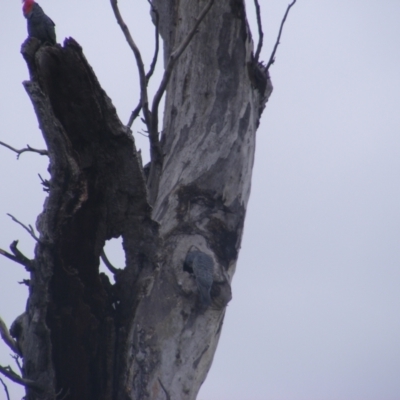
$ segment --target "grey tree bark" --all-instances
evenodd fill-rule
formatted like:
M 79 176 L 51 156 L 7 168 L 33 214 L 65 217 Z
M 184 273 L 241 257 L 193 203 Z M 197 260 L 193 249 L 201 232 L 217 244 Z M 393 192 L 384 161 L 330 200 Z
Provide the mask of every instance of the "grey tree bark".
M 253 44 L 243 0 L 218 0 L 201 23 L 199 30 L 175 66 L 167 88 L 163 126 L 160 141 L 161 163 L 150 178 L 141 165 L 131 133 L 120 121 L 110 100 L 100 86 L 79 45 L 71 38 L 62 45 L 41 47 L 33 37 L 23 44 L 22 51 L 30 72 L 30 79 L 24 85 L 34 107 L 49 153 L 49 194 L 36 224 L 40 236 L 30 268 L 30 291 L 26 312 L 16 320 L 11 329 L 23 357 L 23 377 L 26 383 L 28 400 L 49 399 L 195 399 L 210 368 L 220 335 L 226 307 L 231 298 L 231 284 L 239 251 L 250 188 L 255 146 L 255 136 L 261 115 L 272 89 L 267 70 L 253 57 Z M 168 60 L 174 49 L 188 34 L 206 1 L 153 0 L 160 17 L 160 31 L 164 44 L 164 60 Z M 194 270 L 185 268 L 186 256 L 194 248 L 213 259 L 211 305 L 202 304 Z M 100 256 L 106 240 L 122 236 L 126 259 L 126 267 L 115 272 L 115 286 L 99 270 Z

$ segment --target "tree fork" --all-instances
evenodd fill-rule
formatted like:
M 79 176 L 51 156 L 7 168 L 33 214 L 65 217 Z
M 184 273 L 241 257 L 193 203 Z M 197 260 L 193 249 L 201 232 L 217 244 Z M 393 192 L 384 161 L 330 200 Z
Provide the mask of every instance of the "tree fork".
M 157 187 L 150 208 L 145 180 L 132 135 L 118 118 L 110 100 L 100 86 L 79 45 L 72 39 L 67 39 L 62 46 L 41 46 L 33 37 L 23 44 L 22 53 L 27 63 L 31 79 L 24 84 L 35 110 L 47 147 L 50 165 L 49 195 L 36 225 L 40 235 L 32 262 L 29 299 L 26 312 L 16 320 L 11 329 L 23 356 L 23 378 L 44 390 L 40 392 L 31 386 L 27 387 L 27 400 L 62 397 L 68 400 L 88 399 L 151 400 L 171 399 L 194 400 L 208 372 L 218 343 L 226 307 L 231 298 L 230 286 L 238 256 L 250 187 L 255 145 L 255 133 L 263 110 L 272 90 L 267 69 L 254 60 L 253 45 L 242 0 L 221 0 L 216 2 L 205 17 L 200 28 L 174 66 L 167 89 L 162 139 L 160 145 L 163 161 L 157 174 Z M 169 59 L 174 48 L 188 36 L 199 13 L 208 2 L 195 0 L 177 3 L 173 0 L 153 0 L 160 15 L 160 33 L 164 40 L 165 61 Z M 211 306 L 199 307 L 199 295 L 193 275 L 183 268 L 187 253 L 193 246 L 213 259 L 213 281 L 210 292 Z M 99 270 L 99 261 L 106 239 L 122 236 L 126 260 L 125 269 L 115 272 L 115 286 Z

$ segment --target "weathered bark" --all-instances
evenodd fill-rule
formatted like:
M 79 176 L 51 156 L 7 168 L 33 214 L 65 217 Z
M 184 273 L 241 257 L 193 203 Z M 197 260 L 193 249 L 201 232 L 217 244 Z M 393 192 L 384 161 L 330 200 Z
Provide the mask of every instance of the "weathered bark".
M 249 196 L 255 145 L 255 135 L 261 113 L 272 88 L 262 66 L 252 64 L 252 42 L 246 19 L 243 1 L 217 1 L 204 21 L 199 32 L 178 63 L 168 88 L 164 118 L 163 137 L 164 162 L 157 199 L 152 216 L 160 223 L 160 233 L 164 245 L 161 254 L 160 271 L 152 291 L 140 304 L 133 322 L 132 341 L 132 352 L 145 355 L 145 362 L 132 359 L 132 371 L 126 382 L 135 399 L 143 395 L 143 387 L 147 388 L 149 399 L 166 399 L 160 381 L 166 387 L 171 398 L 194 399 L 209 370 L 219 338 L 226 305 L 230 298 L 230 283 L 234 272 L 241 240 L 246 207 Z M 203 4 L 197 1 L 179 2 L 159 0 L 154 3 L 163 13 L 161 32 L 165 45 L 165 59 L 190 29 L 193 18 L 197 16 Z M 212 292 L 213 304 L 204 314 L 196 307 L 197 295 L 194 278 L 182 269 L 186 253 L 193 245 L 214 258 L 215 264 Z
M 68 393 L 67 399 L 113 399 L 115 369 L 118 365 L 118 351 L 123 351 L 125 336 L 121 327 L 133 311 L 138 298 L 131 295 L 139 284 L 138 273 L 151 269 L 157 244 L 157 225 L 151 221 L 151 209 L 147 203 L 145 182 L 132 137 L 119 120 L 109 99 L 99 85 L 78 44 L 71 39 L 66 40 L 63 48 L 57 46 L 37 48 L 38 42 L 31 38 L 23 47 L 22 52 L 26 59 L 31 73 L 31 80 L 23 83 L 33 103 L 49 152 L 51 180 L 49 194 L 43 212 L 36 223 L 40 234 L 40 241 L 36 247 L 27 312 L 20 320 L 24 338 L 19 338 L 24 358 L 24 375 L 39 383 L 45 393 L 29 390 L 27 399 L 54 398 L 55 393 Z M 128 267 L 117 276 L 117 295 L 105 276 L 99 273 L 99 257 L 106 240 L 123 235 Z M 18 337 L 21 331 L 17 323 L 12 330 Z
M 213 6 L 195 37 L 177 64 L 167 90 L 162 139 L 163 161 L 153 208 L 149 206 L 145 176 L 136 152 L 133 137 L 120 121 L 110 100 L 101 88 L 80 47 L 73 39 L 66 40 L 63 46 L 40 47 L 35 39 L 27 40 L 22 49 L 32 78 L 24 84 L 34 106 L 49 152 L 51 178 L 48 197 L 36 225 L 40 233 L 32 268 L 27 312 L 15 322 L 11 332 L 17 337 L 24 360 L 24 377 L 38 383 L 43 390 L 27 389 L 27 400 L 54 399 L 58 393 L 66 399 L 195 399 L 211 365 L 220 334 L 226 307 L 231 298 L 230 286 L 239 250 L 250 186 L 255 146 L 255 134 L 261 114 L 272 89 L 266 70 L 253 61 L 253 45 L 242 0 L 219 0 Z M 204 6 L 203 1 L 153 0 L 159 11 L 166 59 L 191 28 L 192 21 Z M 208 308 L 201 306 L 194 276 L 183 268 L 186 255 L 193 246 L 212 257 L 214 264 L 211 304 Z M 112 286 L 104 274 L 99 274 L 99 256 L 107 239 L 123 236 L 126 266 L 115 275 L 116 284 Z

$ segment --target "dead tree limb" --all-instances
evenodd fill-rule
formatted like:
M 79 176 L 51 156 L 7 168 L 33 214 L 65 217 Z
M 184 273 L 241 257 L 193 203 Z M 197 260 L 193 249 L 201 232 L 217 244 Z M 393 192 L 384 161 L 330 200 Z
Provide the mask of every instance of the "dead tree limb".
M 142 105 L 140 100 L 139 103 L 135 109 L 132 112 L 128 121 L 127 126 L 127 127 L 131 128 L 134 121 L 138 116 L 142 108 Z
M 33 228 L 31 225 L 26 226 L 26 225 L 21 222 L 12 215 L 8 213 L 6 214 L 15 222 L 24 228 L 31 236 L 34 239 L 38 242 L 39 242 L 39 238 L 37 237 Z
M 1 141 L 0 140 L 0 145 L 1 145 L 7 148 L 16 153 L 17 153 L 17 160 L 21 154 L 25 152 L 32 152 L 37 153 L 41 155 L 45 155 L 48 156 L 48 151 L 43 149 L 37 149 L 30 147 L 32 146 L 27 145 L 27 147 L 19 150 Z
M 17 258 L 13 255 L 9 253 L 2 249 L 0 249 L 0 254 L 14 262 L 21 264 Z
M 148 0 L 149 3 L 151 7 L 151 11 L 153 14 L 155 18 L 155 48 L 153 58 L 149 68 L 149 70 L 146 75 L 146 78 L 147 84 L 154 72 L 158 57 L 159 49 L 159 15 L 158 11 L 154 5 L 153 4 L 151 0 Z
M 10 249 L 17 259 L 20 264 L 24 265 L 27 271 L 32 271 L 33 269 L 33 260 L 32 260 L 28 258 L 17 248 L 18 244 L 18 243 L 17 239 L 11 243 L 10 248 Z
M 284 24 L 287 18 L 289 12 L 291 8 L 296 2 L 296 0 L 293 0 L 288 6 L 285 13 L 281 23 L 277 39 L 275 43 L 274 47 L 266 67 L 267 72 L 269 68 L 274 62 L 275 60 L 275 55 L 278 47 L 280 43 L 280 39 L 282 34 Z
M 7 400 L 11 400 L 10 399 L 8 388 L 7 386 L 1 378 L 0 377 L 0 381 L 3 386 L 4 390 L 5 391 Z
M 22 370 L 23 372 L 22 364 L 21 366 L 20 360 L 21 356 L 17 354 L 14 354 L 10 356 L 14 359 L 14 360 L 21 374 L 23 373 Z
M 111 3 L 114 14 L 129 45 L 134 54 L 136 61 L 138 69 L 140 85 L 140 101 L 147 127 L 151 125 L 151 117 L 150 112 L 148 106 L 148 102 L 147 83 L 143 60 L 140 51 L 132 37 L 130 33 L 129 29 L 123 19 L 119 9 L 117 0 L 111 0 Z
M 155 22 L 155 49 L 152 61 L 150 65 L 149 70 L 146 75 L 146 84 L 148 85 L 150 79 L 154 72 L 158 57 L 159 49 L 159 13 L 150 0 L 148 0 L 151 7 L 151 12 L 153 12 L 155 17 L 154 24 Z M 134 121 L 138 116 L 142 108 L 142 104 L 140 100 L 137 106 L 132 112 L 126 127 L 132 128 L 131 127 Z
M 254 59 L 256 63 L 259 61 L 259 57 L 262 49 L 263 43 L 263 37 L 264 35 L 262 27 L 261 12 L 259 2 L 258 0 L 254 0 L 256 12 L 257 23 L 259 38 L 257 47 Z
M 150 111 L 148 103 L 147 78 L 145 74 L 143 61 L 139 50 L 130 33 L 129 29 L 125 23 L 119 10 L 117 0 L 110 0 L 115 16 L 136 59 L 138 68 L 141 92 L 140 99 L 140 103 L 132 113 L 128 125 L 137 117 L 141 109 L 143 110 L 144 120 L 149 132 L 150 150 L 150 155 L 151 163 L 148 181 L 149 199 L 152 205 L 157 195 L 158 187 L 163 161 L 163 155 L 160 147 L 158 123 L 158 108 L 171 76 L 172 72 L 177 61 L 195 35 L 199 26 L 213 5 L 214 0 L 209 0 L 196 20 L 194 26 L 183 40 L 170 55 L 161 83 L 153 99 L 152 106 Z
M 18 241 L 13 241 L 10 246 L 10 248 L 13 254 L 11 254 L 2 249 L 0 249 L 0 254 L 13 261 L 24 266 L 27 271 L 32 271 L 33 269 L 33 261 L 29 259 L 24 255 L 21 253 L 17 247 L 18 243 Z
M 148 284 L 145 278 L 154 272 L 158 246 L 158 226 L 151 218 L 151 209 L 147 200 L 146 185 L 133 138 L 119 119 L 114 105 L 101 87 L 79 44 L 69 37 L 61 46 L 41 46 L 30 58 L 32 40 L 25 41 L 22 52 L 31 73 L 31 80 L 23 82 L 31 100 L 49 152 L 50 186 L 44 209 L 36 224 L 41 240 L 35 247 L 35 264 L 39 266 L 31 273 L 30 295 L 26 313 L 36 318 L 25 320 L 23 349 L 24 359 L 24 378 L 31 379 L 41 384 L 52 399 L 63 389 L 70 389 L 71 399 L 90 398 L 102 400 L 121 397 L 113 394 L 122 390 L 118 381 L 124 374 L 127 336 L 130 329 L 128 323 Z M 127 264 L 116 280 L 115 287 L 111 290 L 99 272 L 100 255 L 106 240 L 122 236 L 125 248 Z M 28 390 L 27 398 L 37 400 L 37 396 Z M 116 306 L 114 292 L 119 301 Z
M 43 187 L 43 189 L 45 192 L 49 192 L 50 184 L 49 180 L 45 179 L 44 180 L 40 174 L 38 174 L 40 180 Z
M 35 382 L 31 380 L 23 378 L 14 371 L 12 370 L 10 366 L 4 367 L 5 366 L 0 366 L 0 373 L 1 373 L 8 378 L 14 382 L 23 386 L 38 390 L 43 391 L 43 388 Z

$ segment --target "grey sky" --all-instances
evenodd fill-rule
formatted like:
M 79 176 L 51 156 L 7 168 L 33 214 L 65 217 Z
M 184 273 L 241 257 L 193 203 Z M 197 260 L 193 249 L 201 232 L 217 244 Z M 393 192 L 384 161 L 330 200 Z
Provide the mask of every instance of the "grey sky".
M 228 308 L 222 336 L 212 368 L 198 400 L 398 400 L 400 396 L 400 295 L 400 210 L 399 172 L 400 168 L 400 23 L 400 3 L 396 0 L 298 0 L 288 19 L 275 64 L 271 69 L 274 91 L 265 111 L 257 136 L 257 152 L 243 244 L 233 285 L 233 299 Z M 58 42 L 71 35 L 81 44 L 102 85 L 114 102 L 122 120 L 126 122 L 130 112 L 137 102 L 137 79 L 134 60 L 114 19 L 109 2 L 41 0 L 40 4 L 57 25 Z M 26 37 L 26 22 L 22 16 L 20 2 L 15 0 L 2 3 L 3 20 L 0 27 L 0 140 L 19 148 L 28 144 L 40 148 L 44 147 L 33 110 L 21 84 L 28 76 L 25 63 L 19 53 L 20 45 Z M 48 177 L 46 158 L 24 153 L 18 162 L 10 151 L 0 147 L 0 248 L 7 248 L 12 240 L 20 239 L 20 249 L 32 257 L 34 244 L 31 238 L 5 215 L 8 211 L 26 223 L 33 224 L 42 207 L 44 197 L 37 174 Z M 0 314 L 8 324 L 24 310 L 27 290 L 16 282 L 28 277 L 23 269 L 5 259 L 0 259 Z M 153 47 L 153 34 L 149 23 L 147 2 L 120 1 L 122 11 L 149 64 Z M 262 58 L 268 59 L 288 0 L 260 0 L 266 37 Z M 11 364 L 8 349 L 0 343 L 0 365 Z M 109 253 L 115 263 L 123 263 L 122 253 L 117 243 Z M 135 133 L 138 147 L 146 148 L 145 138 Z M 15 400 L 22 391 L 9 384 Z M 249 13 L 254 2 L 248 1 Z

